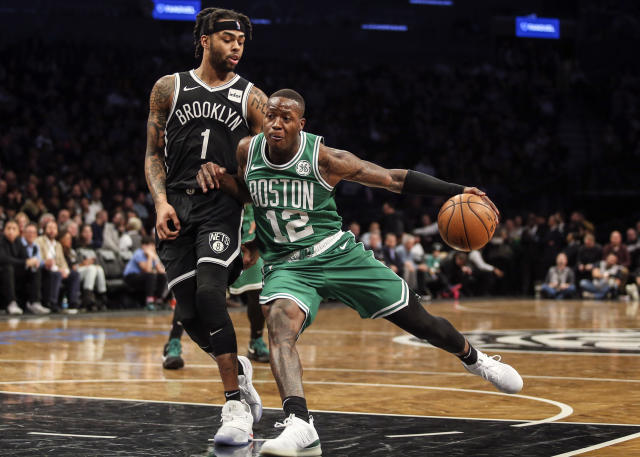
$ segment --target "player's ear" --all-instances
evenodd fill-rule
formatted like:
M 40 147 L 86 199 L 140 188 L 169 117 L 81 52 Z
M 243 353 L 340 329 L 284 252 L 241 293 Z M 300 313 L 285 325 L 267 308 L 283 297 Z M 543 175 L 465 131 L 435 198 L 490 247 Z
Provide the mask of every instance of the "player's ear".
M 201 35 L 200 40 L 201 45 L 203 49 L 204 50 L 208 48 L 208 44 L 209 42 L 210 36 L 206 35 Z
M 306 125 L 306 118 L 301 118 L 300 121 L 300 130 L 303 130 L 305 125 Z

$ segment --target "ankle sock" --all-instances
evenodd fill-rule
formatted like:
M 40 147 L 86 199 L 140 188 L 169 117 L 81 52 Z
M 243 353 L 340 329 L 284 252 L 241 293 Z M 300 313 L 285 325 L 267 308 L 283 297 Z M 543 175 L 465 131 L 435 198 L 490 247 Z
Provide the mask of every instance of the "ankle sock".
M 233 390 L 231 391 L 226 391 L 224 392 L 225 396 L 225 400 L 228 401 L 232 400 L 239 401 L 241 400 L 241 397 L 240 390 Z
M 466 353 L 462 355 L 458 355 L 458 357 L 461 361 L 467 365 L 472 365 L 476 363 L 478 358 L 478 354 L 476 349 L 473 346 L 469 345 L 469 351 Z
M 285 415 L 285 417 L 289 417 L 290 414 L 295 414 L 295 416 L 309 423 L 309 413 L 307 408 L 306 399 L 302 397 L 294 396 L 288 396 L 283 401 L 283 408 Z

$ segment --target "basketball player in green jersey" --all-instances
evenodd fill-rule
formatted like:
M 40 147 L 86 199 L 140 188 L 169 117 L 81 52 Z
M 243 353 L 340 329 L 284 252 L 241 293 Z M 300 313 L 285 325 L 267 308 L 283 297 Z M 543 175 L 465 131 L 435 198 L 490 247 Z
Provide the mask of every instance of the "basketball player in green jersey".
M 250 340 L 248 348 L 247 358 L 259 362 L 269 362 L 269 351 L 262 337 L 265 320 L 259 301 L 259 297 L 262 286 L 262 272 L 263 262 L 261 258 L 254 265 L 242 271 L 242 272 L 235 282 L 229 286 L 229 292 L 234 295 L 246 294 L 247 308 L 247 313 L 250 324 Z M 244 212 L 242 224 L 242 237 L 241 242 L 244 244 L 252 242 L 255 238 L 255 223 L 253 213 L 253 206 L 248 203 L 244 205 Z
M 415 171 L 399 169 L 389 170 L 360 159 L 349 152 L 326 147 L 319 136 L 304 132 L 304 100 L 297 92 L 284 88 L 269 98 L 261 134 L 240 141 L 237 153 L 239 166 L 238 175 L 229 175 L 224 168 L 210 162 L 202 165 L 197 177 L 201 190 L 220 188 L 241 200 L 253 202 L 257 233 L 257 246 L 264 261 L 264 285 L 260 300 L 267 317 L 271 356 L 271 366 L 282 400 L 286 419 L 279 425 L 285 429 L 277 438 L 266 441 L 260 452 L 265 455 L 292 456 L 321 456 L 320 440 L 308 412 L 302 384 L 302 369 L 295 344 L 302 331 L 313 322 L 321 300 L 326 297 L 336 298 L 355 310 L 364 318 L 385 318 L 407 332 L 459 357 L 467 370 L 486 379 L 502 392 L 515 393 L 521 390 L 524 381 L 514 368 L 476 350 L 446 319 L 431 315 L 420 305 L 418 296 L 410 290 L 405 282 L 354 240 L 353 234 L 341 230 L 342 223 L 334 200 L 334 188 L 343 179 L 398 193 L 452 195 L 464 192 L 482 196 L 498 213 L 493 204 L 480 189 L 452 184 Z

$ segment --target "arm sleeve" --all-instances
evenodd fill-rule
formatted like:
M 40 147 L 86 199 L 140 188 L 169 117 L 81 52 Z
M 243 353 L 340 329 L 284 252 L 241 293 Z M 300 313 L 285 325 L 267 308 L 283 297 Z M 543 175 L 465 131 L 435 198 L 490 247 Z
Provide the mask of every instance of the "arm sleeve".
M 418 235 L 427 236 L 431 236 L 437 234 L 439 231 L 437 222 L 433 222 L 432 224 L 422 227 L 418 228 L 413 231 L 414 234 Z
M 464 186 L 457 184 L 446 182 L 432 176 L 412 170 L 408 170 L 403 186 L 402 193 L 416 194 L 421 195 L 440 195 L 449 196 L 459 194 L 464 192 Z
M 474 250 L 469 253 L 468 258 L 478 269 L 491 272 L 494 270 L 494 267 L 484 261 L 479 251 Z

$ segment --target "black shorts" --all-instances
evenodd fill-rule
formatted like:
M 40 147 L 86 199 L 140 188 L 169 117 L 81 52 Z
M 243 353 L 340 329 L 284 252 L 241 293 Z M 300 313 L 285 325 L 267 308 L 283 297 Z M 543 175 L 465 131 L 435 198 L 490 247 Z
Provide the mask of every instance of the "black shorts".
M 203 262 L 211 262 L 230 269 L 229 282 L 233 282 L 242 270 L 241 239 L 241 225 L 243 213 L 243 206 L 233 198 L 219 191 L 211 191 L 205 194 L 198 190 L 167 190 L 168 202 L 175 208 L 181 227 L 178 237 L 174 240 L 157 240 L 158 254 L 167 272 L 168 287 L 171 289 L 175 284 L 196 275 L 197 265 Z

